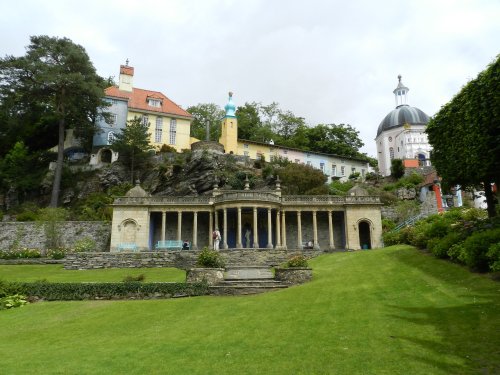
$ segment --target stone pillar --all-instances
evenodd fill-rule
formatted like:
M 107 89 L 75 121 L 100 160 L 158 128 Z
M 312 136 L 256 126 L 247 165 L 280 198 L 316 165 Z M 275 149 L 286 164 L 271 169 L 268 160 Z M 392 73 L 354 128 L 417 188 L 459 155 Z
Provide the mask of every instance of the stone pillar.
M 161 241 L 163 241 L 165 240 L 166 226 L 166 212 L 164 211 L 162 211 L 162 216 L 161 233 Z
M 334 250 L 334 241 L 333 228 L 332 211 L 328 211 L 328 215 L 329 231 L 329 248 L 330 250 Z
M 178 241 L 182 241 L 182 213 L 180 210 L 178 213 L 178 217 L 177 234 L 177 239 Z
M 191 247 L 191 249 L 197 250 L 198 248 L 197 243 L 198 219 L 198 212 L 196 211 L 194 212 L 193 213 L 193 237 Z
M 219 229 L 219 232 L 221 228 L 219 227 L 219 223 L 218 210 L 215 210 L 214 217 L 215 217 L 214 222 L 214 227 L 215 229 Z
M 267 210 L 268 222 L 268 240 L 267 247 L 268 249 L 272 249 L 273 248 L 272 239 L 272 223 L 271 208 L 268 208 Z
M 313 239 L 314 245 L 313 243 L 314 249 L 319 249 L 320 247 L 320 246 L 318 242 L 317 222 L 317 211 L 315 210 L 314 209 L 312 213 L 313 221 Z
M 239 207 L 237 209 L 237 224 L 236 243 L 236 247 L 240 249 L 244 247 L 243 246 L 241 242 L 242 221 L 242 215 L 241 217 L 242 209 L 243 208 Z
M 301 210 L 297 211 L 297 245 L 298 249 L 302 249 L 302 236 L 301 219 Z
M 258 228 L 257 211 L 257 207 L 253 207 L 253 248 L 259 248 L 258 235 Z
M 281 230 L 280 219 L 280 211 L 276 209 L 276 248 L 281 248 L 281 235 L 280 228 Z
M 209 234 L 208 232 L 209 238 L 209 248 L 212 249 L 213 249 L 213 241 L 212 234 L 214 230 L 213 225 L 213 218 L 212 213 L 213 212 L 209 211 Z
M 286 229 L 286 212 L 284 211 L 282 211 L 282 222 L 281 220 L 282 228 L 282 243 L 283 249 L 287 249 Z
M 228 236 L 227 215 L 227 208 L 224 208 L 223 211 L 223 234 L 224 232 L 223 239 L 223 243 L 222 248 L 227 250 L 228 246 L 227 240 Z

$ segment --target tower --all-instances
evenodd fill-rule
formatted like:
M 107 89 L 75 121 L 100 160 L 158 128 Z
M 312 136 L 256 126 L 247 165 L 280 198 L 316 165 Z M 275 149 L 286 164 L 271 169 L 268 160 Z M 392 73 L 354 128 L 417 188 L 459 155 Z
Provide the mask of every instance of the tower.
M 228 102 L 224 108 L 225 108 L 226 113 L 222 121 L 222 125 L 221 136 L 219 142 L 224 145 L 225 153 L 230 153 L 237 154 L 237 137 L 238 133 L 237 120 L 235 113 L 236 107 L 232 101 L 232 97 L 233 93 L 229 92 Z
M 121 65 L 120 67 L 119 84 L 119 90 L 130 92 L 134 91 L 133 90 L 133 84 L 134 68 L 128 65 L 129 60 L 127 58 L 126 63 L 126 65 Z

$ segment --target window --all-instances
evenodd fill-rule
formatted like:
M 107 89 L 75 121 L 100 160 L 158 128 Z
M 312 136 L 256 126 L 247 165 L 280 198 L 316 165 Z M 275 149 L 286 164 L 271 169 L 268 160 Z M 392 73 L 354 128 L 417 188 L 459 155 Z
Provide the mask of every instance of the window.
M 163 121 L 162 117 L 158 117 L 156 118 L 155 137 L 155 142 L 158 143 L 162 142 L 162 133 Z
M 112 99 L 112 105 L 117 105 L 118 104 L 118 100 L 114 99 Z
M 286 156 L 288 154 L 288 150 L 283 150 L 283 152 Z
M 364 179 L 365 176 L 365 169 L 361 169 L 361 174 Z
M 111 114 L 110 119 L 109 125 L 112 126 L 116 124 L 117 122 L 117 114 Z
M 311 161 L 307 161 L 307 165 L 310 166 L 312 165 L 312 162 Z
M 107 144 L 110 145 L 114 142 L 115 136 L 113 131 L 109 131 L 111 132 L 108 132 L 107 139 Z
M 323 173 L 324 172 L 325 166 L 325 165 L 322 161 L 320 164 L 320 169 Z
M 394 148 L 392 147 L 389 149 L 390 157 L 391 160 L 394 159 Z
M 176 119 L 171 119 L 170 124 L 170 136 L 169 143 L 173 145 L 177 144 L 176 143 Z
M 356 172 L 356 168 L 354 167 L 351 168 L 351 173 L 355 173 Z
M 249 145 L 248 144 L 244 144 L 244 149 L 248 149 L 249 147 Z
M 149 122 L 148 115 L 142 115 L 141 120 L 142 124 L 145 125 L 149 125 Z
M 298 163 L 296 164 L 300 163 L 300 159 L 295 159 L 295 163 Z
M 341 176 L 345 176 L 345 166 L 341 166 Z
M 332 176 L 336 176 L 337 174 L 337 166 L 334 164 L 332 164 Z
M 161 107 L 161 100 L 159 99 L 148 98 L 147 101 L 148 105 L 153 107 L 157 107 L 157 108 Z
M 244 151 L 244 155 L 245 157 L 249 157 L 249 151 Z
M 256 159 L 259 160 L 266 160 L 264 159 L 263 158 L 264 155 L 262 153 L 258 152 L 256 154 Z
M 389 137 L 388 140 L 390 142 L 392 142 L 392 137 Z

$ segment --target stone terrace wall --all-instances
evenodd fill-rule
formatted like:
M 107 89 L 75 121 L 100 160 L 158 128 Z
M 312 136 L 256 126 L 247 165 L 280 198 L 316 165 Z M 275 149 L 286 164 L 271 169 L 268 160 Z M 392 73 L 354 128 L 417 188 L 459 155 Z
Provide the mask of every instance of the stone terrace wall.
M 20 247 L 35 248 L 46 250 L 46 238 L 43 223 L 39 222 L 0 222 L 0 249 L 8 249 L 16 244 Z M 58 230 L 63 247 L 72 247 L 76 241 L 80 240 L 87 237 L 93 239 L 96 243 L 96 251 L 100 252 L 109 250 L 109 244 L 111 228 L 111 224 L 107 222 L 99 222 L 95 221 L 89 222 L 80 221 L 76 222 L 61 222 L 58 226 Z
M 195 266 L 199 251 L 191 250 L 187 251 L 135 252 L 130 252 L 112 253 L 108 252 L 98 253 L 78 253 L 68 254 L 65 260 L 64 268 L 73 270 L 82 269 L 117 268 L 137 268 L 174 267 L 186 270 Z M 308 258 L 316 257 L 324 252 L 320 250 L 288 250 L 264 249 L 260 250 L 250 249 L 241 249 L 237 250 L 220 250 L 220 252 L 226 260 L 226 266 L 272 266 L 282 264 L 291 257 L 298 254 L 302 254 Z

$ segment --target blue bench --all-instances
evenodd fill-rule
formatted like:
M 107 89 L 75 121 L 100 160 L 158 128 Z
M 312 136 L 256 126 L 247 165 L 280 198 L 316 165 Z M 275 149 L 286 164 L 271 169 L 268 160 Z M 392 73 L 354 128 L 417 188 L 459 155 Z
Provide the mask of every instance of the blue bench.
M 174 240 L 164 240 L 162 241 L 158 241 L 155 247 L 156 250 L 182 250 L 184 241 Z M 191 248 L 191 244 L 192 243 L 188 242 L 189 246 L 189 250 Z
M 138 251 L 138 246 L 134 243 L 119 243 L 117 247 L 118 251 L 130 251 L 134 252 Z

